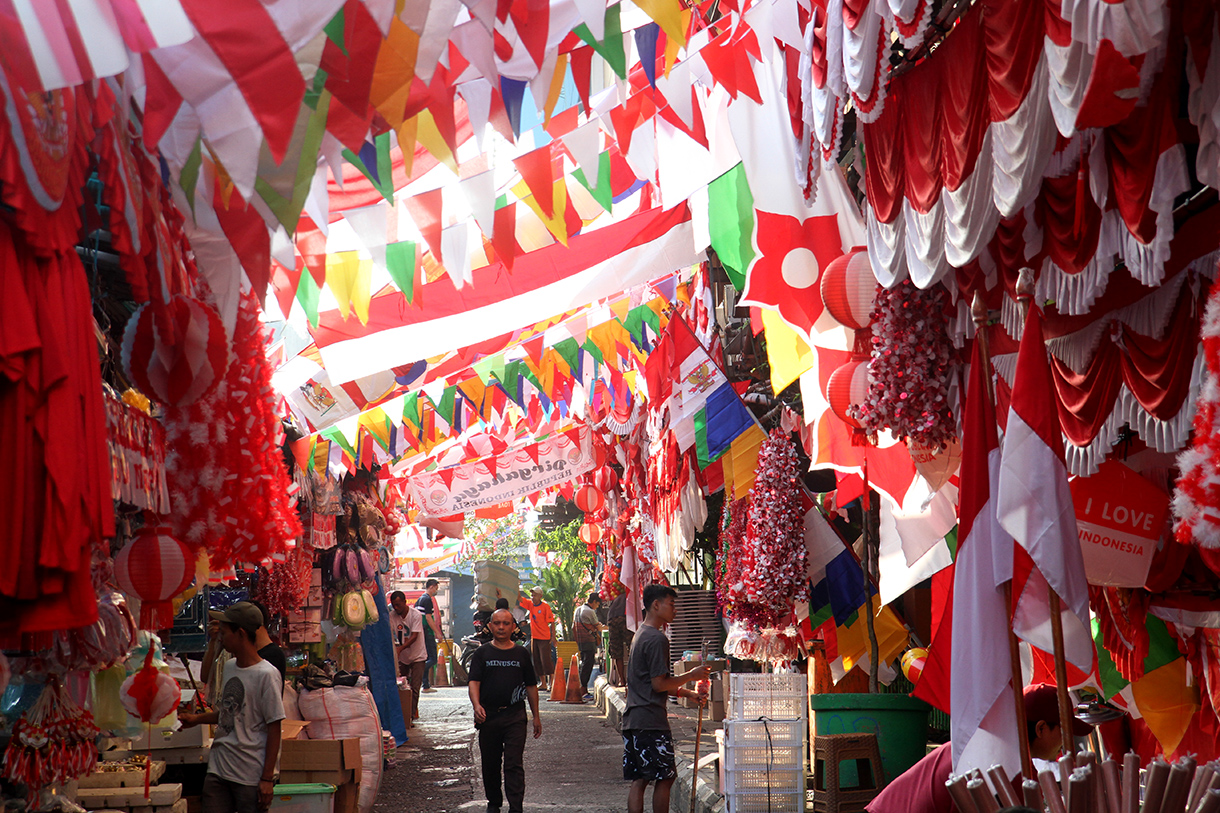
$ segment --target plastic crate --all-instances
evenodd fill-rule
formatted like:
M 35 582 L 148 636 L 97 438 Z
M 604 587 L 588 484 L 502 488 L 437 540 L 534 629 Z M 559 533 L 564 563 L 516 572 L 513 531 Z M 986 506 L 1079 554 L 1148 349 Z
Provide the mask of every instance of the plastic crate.
M 728 715 L 732 719 L 755 719 L 761 717 L 776 719 L 803 718 L 807 716 L 808 698 L 805 674 L 731 674 Z
M 761 744 L 724 746 L 724 764 L 726 771 L 769 766 L 779 769 L 795 769 L 803 767 L 804 749 L 802 744 L 786 744 L 778 745 L 773 741 L 769 748 L 765 742 Z
M 749 748 L 766 748 L 770 747 L 773 751 L 777 748 L 804 748 L 806 725 L 803 719 L 770 719 L 766 720 L 724 720 L 726 750 L 742 747 Z
M 806 809 L 806 795 L 804 787 L 796 789 L 761 789 L 744 791 L 726 795 L 726 813 L 803 813 Z
M 333 813 L 336 785 L 311 783 L 312 784 L 283 784 L 274 786 L 270 810 L 280 813 Z
M 795 766 L 759 766 L 735 769 L 726 769 L 724 773 L 724 795 L 749 792 L 761 792 L 769 789 L 774 792 L 803 791 L 805 787 L 805 771 L 799 763 Z

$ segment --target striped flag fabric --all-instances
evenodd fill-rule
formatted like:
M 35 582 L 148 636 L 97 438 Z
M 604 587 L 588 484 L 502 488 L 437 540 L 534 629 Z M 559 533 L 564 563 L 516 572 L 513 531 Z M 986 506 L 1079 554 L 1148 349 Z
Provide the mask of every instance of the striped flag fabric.
M 997 580 L 1013 579 L 1014 611 L 1013 628 L 1023 640 L 1047 652 L 1053 651 L 1049 590 L 1055 590 L 1061 601 L 1061 614 L 1066 659 L 1086 673 L 1092 670 L 1095 654 L 1090 634 L 1088 588 L 1064 458 L 1064 451 L 1047 353 L 1043 338 L 1041 310 L 1035 305 L 1029 310 L 1019 351 L 1000 468 L 997 512 L 1000 525 L 1011 534 L 1019 547 L 1010 563 L 997 561 Z

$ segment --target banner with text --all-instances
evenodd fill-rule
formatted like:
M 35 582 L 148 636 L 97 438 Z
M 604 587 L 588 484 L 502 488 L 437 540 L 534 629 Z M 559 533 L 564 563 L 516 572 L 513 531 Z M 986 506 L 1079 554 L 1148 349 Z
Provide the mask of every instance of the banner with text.
M 444 516 L 463 513 L 521 497 L 563 482 L 591 470 L 594 466 L 589 428 L 581 426 L 565 431 L 528 446 L 507 450 L 499 454 L 456 466 L 412 475 L 408 483 L 415 503 L 425 515 Z
M 1123 464 L 1115 461 L 1104 462 L 1094 476 L 1074 478 L 1070 484 L 1077 520 L 1081 547 L 1088 583 L 1101 586 L 1141 587 L 1145 584 L 1159 539 L 1166 530 L 1169 496 L 1151 482 Z

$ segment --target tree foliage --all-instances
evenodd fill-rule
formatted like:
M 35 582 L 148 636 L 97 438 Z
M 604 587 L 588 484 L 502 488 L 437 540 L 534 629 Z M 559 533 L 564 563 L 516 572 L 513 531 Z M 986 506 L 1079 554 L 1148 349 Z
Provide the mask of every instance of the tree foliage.
M 540 571 L 536 576 L 535 585 L 541 587 L 564 632 L 564 638 L 571 638 L 571 627 L 575 609 L 592 590 L 596 577 L 596 556 L 588 551 L 578 534 L 580 523 L 575 521 L 549 531 L 540 527 L 535 531 L 534 538 L 539 551 L 558 554 L 558 560 Z

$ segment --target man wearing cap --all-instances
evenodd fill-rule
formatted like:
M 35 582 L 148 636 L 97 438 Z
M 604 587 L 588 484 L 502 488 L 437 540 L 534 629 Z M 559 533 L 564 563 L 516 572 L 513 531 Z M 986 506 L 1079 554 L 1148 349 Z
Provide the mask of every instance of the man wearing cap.
M 534 669 L 542 691 L 549 690 L 552 673 L 554 666 L 551 655 L 552 647 L 556 639 L 555 625 L 556 619 L 549 604 L 544 599 L 543 590 L 539 587 L 534 587 L 531 592 L 532 599 L 525 598 L 523 592 L 519 593 L 518 604 L 530 614 L 531 639 L 531 651 Z
M 870 813 L 951 813 L 956 810 L 945 784 L 953 771 L 951 743 L 944 743 L 890 783 L 865 808 Z M 1060 722 L 1056 687 L 1048 684 L 1037 684 L 1026 687 L 1023 694 L 1027 723 L 1027 735 L 1031 756 L 1036 759 L 1053 760 L 1058 756 L 1061 746 Z M 1077 737 L 1087 736 L 1092 727 L 1073 717 L 1072 732 Z M 1019 775 L 1012 782 L 1020 797 Z
M 202 724 L 216 725 L 201 801 L 202 813 L 255 813 L 269 809 L 272 800 L 275 768 L 280 750 L 281 720 L 285 717 L 282 699 L 282 680 L 276 667 L 258 655 L 256 632 L 263 624 L 262 612 L 250 602 L 237 602 L 222 612 L 212 611 L 210 616 L 220 624 L 220 643 L 233 657 L 224 664 L 222 691 L 214 711 L 195 714 L 180 711 L 179 718 L 184 728 Z

